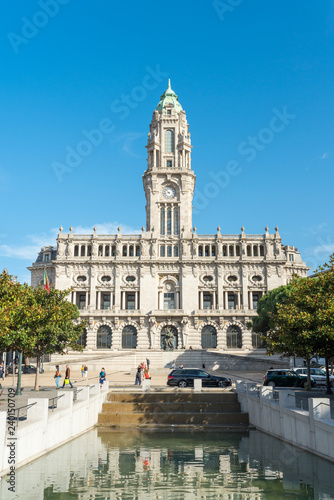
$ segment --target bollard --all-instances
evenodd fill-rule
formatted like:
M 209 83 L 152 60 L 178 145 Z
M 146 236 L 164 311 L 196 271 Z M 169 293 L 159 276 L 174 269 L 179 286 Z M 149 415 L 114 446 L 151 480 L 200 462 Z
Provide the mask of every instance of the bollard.
M 144 379 L 142 383 L 142 391 L 144 392 L 148 392 L 150 391 L 150 387 L 151 381 L 150 379 Z
M 202 379 L 194 379 L 194 392 L 201 392 L 202 390 Z

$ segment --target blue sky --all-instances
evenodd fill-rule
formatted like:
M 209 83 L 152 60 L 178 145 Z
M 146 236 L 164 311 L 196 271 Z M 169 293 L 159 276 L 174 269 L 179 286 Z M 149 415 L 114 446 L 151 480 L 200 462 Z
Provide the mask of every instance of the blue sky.
M 54 244 L 59 226 L 89 233 L 96 223 L 100 232 L 114 232 L 119 223 L 127 231 L 139 230 L 145 222 L 145 201 L 141 177 L 146 167 L 146 141 L 153 110 L 171 77 L 172 86 L 187 114 L 193 144 L 192 167 L 197 175 L 194 222 L 199 233 L 212 234 L 220 224 L 222 233 L 237 235 L 244 224 L 246 233 L 262 234 L 267 224 L 272 233 L 277 223 L 284 244 L 297 246 L 307 263 L 313 268 L 327 260 L 334 249 L 333 211 L 333 164 L 334 1 L 313 2 L 280 0 L 237 0 L 207 1 L 191 0 L 160 2 L 69 0 L 18 0 L 0 5 L 1 62 L 0 108 L 0 191 L 1 215 L 0 238 L 0 269 L 5 267 L 22 281 L 30 281 L 27 269 L 43 244 Z M 82 142 L 88 134 L 95 144 L 85 149 Z M 67 152 L 79 149 L 82 155 L 74 157 Z M 101 132 L 90 135 L 98 127 Z

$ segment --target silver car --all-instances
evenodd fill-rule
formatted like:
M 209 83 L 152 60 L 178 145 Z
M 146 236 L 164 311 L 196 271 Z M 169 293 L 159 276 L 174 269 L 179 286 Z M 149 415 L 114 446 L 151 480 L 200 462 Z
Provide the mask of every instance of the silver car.
M 316 382 L 316 386 L 322 385 L 326 385 L 326 373 L 322 370 L 319 368 L 310 368 L 310 372 L 311 376 Z M 305 367 L 304 367 L 293 368 L 295 372 L 300 374 L 301 375 L 306 375 L 307 377 L 307 368 Z M 334 376 L 330 374 L 330 381 L 333 388 L 334 386 Z

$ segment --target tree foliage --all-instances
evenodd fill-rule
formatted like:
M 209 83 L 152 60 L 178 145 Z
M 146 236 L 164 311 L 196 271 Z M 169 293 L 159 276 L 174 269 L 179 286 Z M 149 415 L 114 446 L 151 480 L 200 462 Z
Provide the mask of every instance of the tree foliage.
M 77 306 L 66 300 L 69 290 L 61 291 L 52 287 L 49 292 L 40 286 L 35 288 L 17 283 L 4 271 L 0 276 L 0 350 L 15 350 L 22 351 L 25 356 L 37 357 L 37 368 L 35 384 L 35 390 L 38 390 L 38 379 L 40 360 L 43 354 L 63 353 L 66 348 L 82 351 L 82 347 L 76 342 L 86 326 L 84 321 L 76 321 L 80 315 Z

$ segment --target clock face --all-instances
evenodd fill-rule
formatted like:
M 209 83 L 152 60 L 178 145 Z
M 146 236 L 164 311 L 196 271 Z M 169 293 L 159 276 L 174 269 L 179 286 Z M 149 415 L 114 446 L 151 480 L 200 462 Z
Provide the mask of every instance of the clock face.
M 176 193 L 175 189 L 173 187 L 169 186 L 163 189 L 163 196 L 166 198 L 170 199 L 174 197 L 175 197 Z

